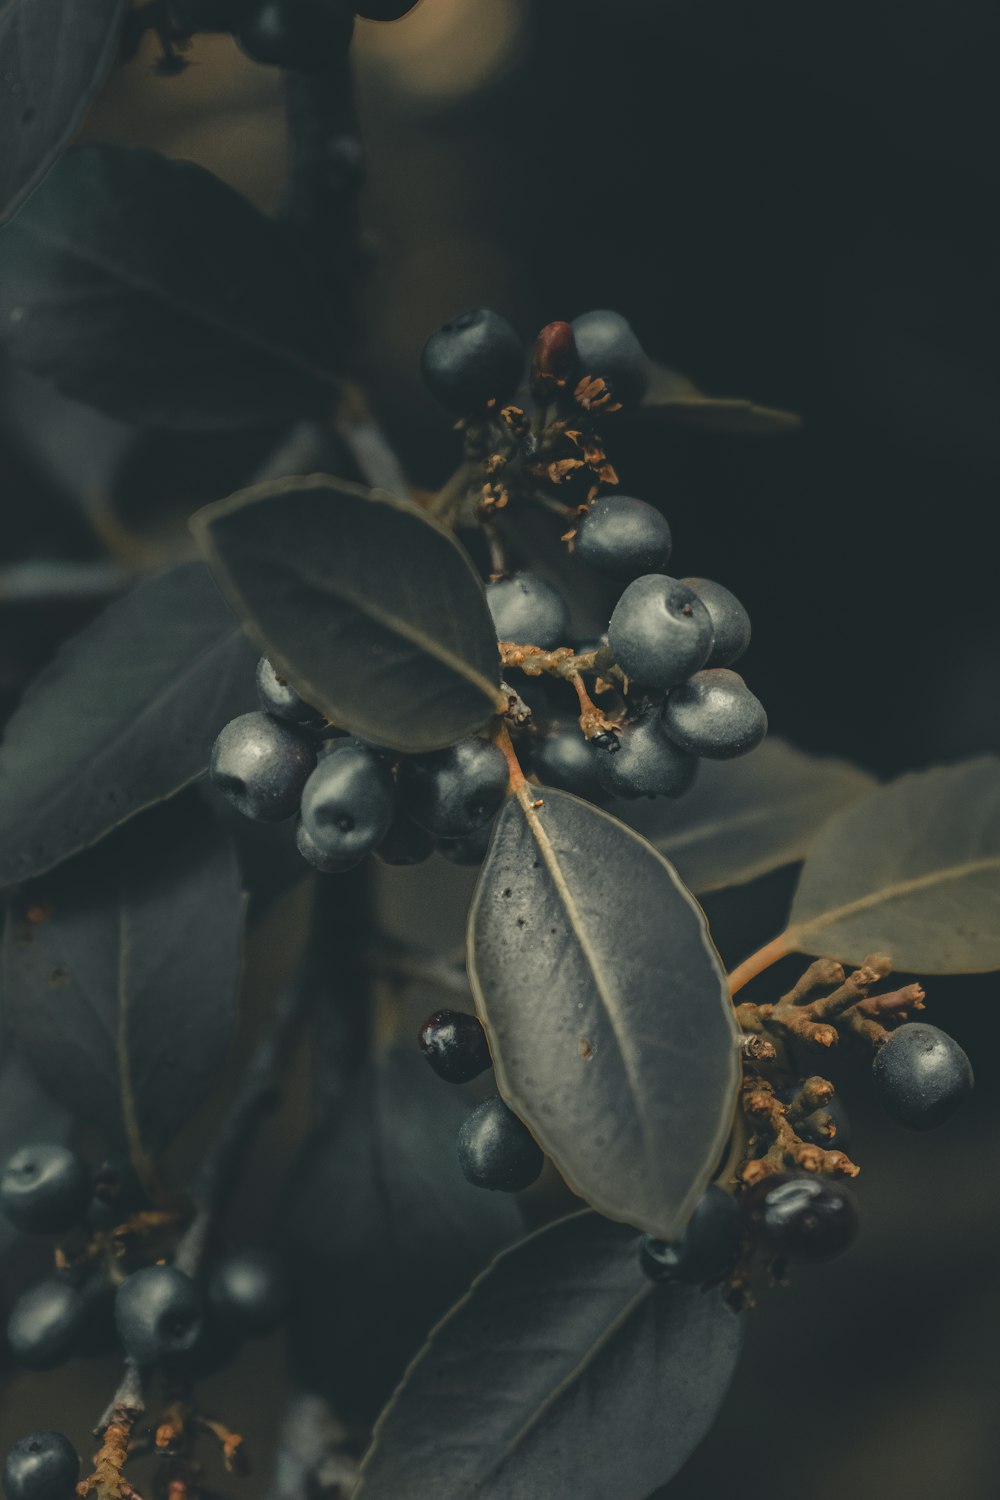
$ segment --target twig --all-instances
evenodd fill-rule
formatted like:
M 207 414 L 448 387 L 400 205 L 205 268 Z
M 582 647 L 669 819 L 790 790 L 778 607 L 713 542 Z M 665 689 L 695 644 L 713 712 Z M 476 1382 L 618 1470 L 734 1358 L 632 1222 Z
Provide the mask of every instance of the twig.
M 82 1497 L 94 1497 L 98 1500 L 142 1500 L 139 1495 L 124 1476 L 123 1471 L 129 1455 L 130 1444 L 136 1422 L 145 1410 L 142 1376 L 138 1366 L 131 1360 L 126 1363 L 121 1383 L 95 1429 L 95 1436 L 102 1438 L 102 1445 L 95 1457 L 93 1473 L 79 1483 L 76 1493 Z

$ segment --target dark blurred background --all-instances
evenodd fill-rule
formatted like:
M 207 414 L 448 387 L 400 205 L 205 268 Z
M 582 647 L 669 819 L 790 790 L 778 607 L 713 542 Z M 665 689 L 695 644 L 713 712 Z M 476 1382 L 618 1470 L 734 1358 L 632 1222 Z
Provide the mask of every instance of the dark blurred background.
M 438 484 L 454 466 L 454 436 L 417 381 L 418 350 L 430 329 L 466 305 L 497 305 L 528 332 L 604 304 L 627 313 L 651 354 L 715 394 L 744 396 L 802 413 L 803 431 L 784 437 L 717 436 L 624 423 L 612 450 L 626 490 L 661 504 L 673 525 L 679 571 L 720 577 L 748 602 L 756 636 L 745 669 L 777 732 L 805 748 L 842 754 L 883 775 L 1000 747 L 996 510 L 1000 470 L 1000 215 L 1000 12 L 991 0 L 847 0 L 835 7 L 783 0 L 428 0 L 398 27 L 358 26 L 358 70 L 371 176 L 363 214 L 377 258 L 365 297 L 371 396 L 417 484 Z M 997 1495 L 1000 1160 L 999 982 L 991 977 L 930 982 L 930 1018 L 952 1030 L 971 1054 L 980 1085 L 972 1107 L 937 1136 L 913 1138 L 875 1114 L 864 1088 L 847 1081 L 865 1223 L 856 1253 L 768 1295 L 750 1321 L 748 1354 L 720 1423 L 668 1493 L 682 1500 L 736 1493 L 748 1500 L 989 1500 Z M 32 428 L 45 397 L 8 376 L 0 440 L 0 547 L 5 563 L 38 556 L 88 558 L 109 535 L 142 565 L 177 515 L 244 478 L 225 444 L 141 438 L 100 423 L 86 480 L 59 471 L 64 412 Z M 144 143 L 202 161 L 268 208 L 280 190 L 284 145 L 279 85 L 222 39 L 203 39 L 181 78 L 154 78 L 146 55 L 115 73 L 86 128 L 91 137 Z M 88 608 L 41 612 L 0 598 L 0 692 L 9 708 L 23 681 Z M 718 943 L 733 960 L 779 928 L 789 884 L 783 876 L 709 902 Z M 262 1359 L 241 1399 L 257 1426 L 273 1371 Z M 40 1397 L 28 1381 L 13 1396 L 21 1422 Z M 242 1492 L 264 1496 L 261 1477 Z

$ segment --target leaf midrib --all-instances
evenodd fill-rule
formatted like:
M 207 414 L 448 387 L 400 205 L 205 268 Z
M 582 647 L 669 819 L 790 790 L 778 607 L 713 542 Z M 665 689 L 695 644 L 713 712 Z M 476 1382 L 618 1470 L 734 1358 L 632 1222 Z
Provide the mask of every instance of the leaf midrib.
M 869 910 L 901 900 L 919 890 L 932 889 L 936 886 L 963 879 L 980 872 L 991 870 L 1000 871 L 1000 854 L 990 857 L 949 867 L 888 886 L 811 918 L 791 923 L 785 934 L 790 946 L 794 946 L 809 933 L 823 930 L 864 910 Z

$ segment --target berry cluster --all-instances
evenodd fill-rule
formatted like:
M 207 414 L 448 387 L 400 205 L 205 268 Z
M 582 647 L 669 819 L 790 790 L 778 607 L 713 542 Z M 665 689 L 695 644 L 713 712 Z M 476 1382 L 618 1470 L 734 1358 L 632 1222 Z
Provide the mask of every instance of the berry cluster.
M 346 53 L 352 38 L 356 16 L 377 21 L 398 20 L 415 7 L 419 0 L 171 0 L 171 9 L 181 37 L 196 32 L 231 32 L 241 48 L 253 59 L 262 64 L 304 71 L 318 71 L 334 66 Z
M 130 1165 L 111 1159 L 92 1172 L 77 1154 L 63 1145 L 41 1143 L 18 1150 L 0 1171 L 0 1212 L 24 1234 L 61 1237 L 54 1270 L 19 1295 L 7 1315 L 7 1344 L 12 1357 L 27 1370 L 51 1370 L 74 1357 L 107 1355 L 117 1348 L 141 1369 L 158 1368 L 181 1382 L 216 1371 L 233 1359 L 245 1337 L 269 1334 L 277 1326 L 285 1307 L 285 1284 L 280 1262 L 265 1249 L 245 1248 L 220 1257 L 197 1278 L 170 1264 L 152 1263 L 155 1238 L 174 1221 L 171 1215 L 152 1210 Z M 80 1461 L 68 1440 L 59 1433 L 39 1432 L 20 1440 L 7 1458 L 3 1481 L 6 1500 L 66 1500 L 75 1493 Z

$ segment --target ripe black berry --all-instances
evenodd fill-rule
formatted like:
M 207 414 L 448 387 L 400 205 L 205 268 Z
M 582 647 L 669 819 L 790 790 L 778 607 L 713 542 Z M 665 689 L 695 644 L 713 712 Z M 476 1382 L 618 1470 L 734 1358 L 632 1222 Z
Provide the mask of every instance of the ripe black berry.
M 311 867 L 324 874 L 339 874 L 354 868 L 362 861 L 358 857 L 344 858 L 328 856 L 316 845 L 301 820 L 296 827 L 296 846 L 301 856 Z
M 283 821 L 297 812 L 305 784 L 316 763 L 316 750 L 309 737 L 298 728 L 261 711 L 242 715 L 230 721 L 217 737 L 212 751 L 210 774 L 212 782 L 245 817 L 259 821 Z
M 618 313 L 608 310 L 595 310 L 579 317 L 572 323 L 581 375 L 604 379 L 615 401 L 625 404 L 639 403 L 645 393 L 649 380 L 649 361 L 630 324 Z
M 20 1439 L 8 1453 L 3 1470 L 3 1490 L 6 1500 L 72 1500 L 79 1477 L 80 1460 L 73 1446 L 63 1434 L 53 1431 L 38 1431 Z
M 697 772 L 697 760 L 670 740 L 665 733 L 660 707 L 654 704 L 621 731 L 617 752 L 598 751 L 598 772 L 602 786 L 609 795 L 631 800 L 641 796 L 679 796 L 689 789 Z
M 435 840 L 431 833 L 414 822 L 402 810 L 398 810 L 386 835 L 376 849 L 376 854 L 381 861 L 391 866 L 411 866 L 422 863 L 434 852 Z
M 903 1025 L 893 1032 L 874 1057 L 873 1074 L 877 1095 L 888 1114 L 901 1125 L 918 1130 L 933 1128 L 945 1122 L 974 1088 L 973 1072 L 968 1056 L 953 1038 L 934 1026 L 917 1022 Z
M 422 376 L 431 394 L 454 414 L 462 416 L 481 411 L 491 400 L 502 401 L 515 392 L 524 371 L 526 355 L 522 341 L 511 325 L 499 314 L 486 308 L 463 313 L 432 334 L 425 344 L 421 359 Z
M 87 1222 L 92 1228 L 107 1229 L 123 1223 L 132 1214 L 148 1205 L 148 1200 L 134 1167 L 126 1157 L 112 1156 L 106 1158 L 92 1174 L 92 1196 L 87 1215 Z
M 686 578 L 681 581 L 696 593 L 708 611 L 713 627 L 713 644 L 711 653 L 705 665 L 709 667 L 723 667 L 731 665 L 746 651 L 751 639 L 751 622 L 747 611 L 737 598 L 721 584 L 704 578 Z
M 475 1015 L 449 1010 L 441 1010 L 428 1017 L 420 1028 L 419 1041 L 421 1050 L 434 1071 L 447 1082 L 458 1084 L 468 1082 L 490 1068 L 492 1061 L 484 1029 Z
M 765 737 L 768 725 L 766 711 L 738 674 L 726 668 L 712 668 L 697 672 L 685 683 L 670 692 L 663 709 L 663 723 L 667 734 L 682 748 L 693 754 L 712 759 L 728 759 L 744 754 L 756 747 Z
M 283 1315 L 287 1301 L 287 1287 L 284 1270 L 277 1256 L 263 1248 L 247 1248 L 227 1256 L 216 1264 L 208 1283 L 208 1300 L 212 1319 L 220 1325 L 242 1335 L 264 1336 L 274 1331 Z
M 258 698 L 262 709 L 271 715 L 300 726 L 317 728 L 325 724 L 324 716 L 304 701 L 292 685 L 279 676 L 267 657 L 260 657 L 256 672 L 256 682 Z
M 301 800 L 302 825 L 312 845 L 325 859 L 358 860 L 371 853 L 387 834 L 395 812 L 395 793 L 392 775 L 383 759 L 366 747 L 349 743 L 322 757 L 306 783 Z
M 173 1266 L 155 1265 L 134 1272 L 119 1287 L 116 1298 L 115 1315 L 119 1336 L 126 1353 L 140 1365 L 149 1365 L 167 1358 L 181 1355 L 193 1349 L 201 1333 L 203 1317 L 202 1297 L 192 1279 Z
M 304 71 L 321 71 L 334 65 L 347 52 L 354 28 L 354 10 L 345 0 L 263 0 L 241 24 L 235 35 L 238 44 L 254 60 L 262 64 Z
M 748 1234 L 769 1253 L 791 1262 L 803 1264 L 821 1262 L 839 1255 L 853 1243 L 858 1229 L 858 1214 L 854 1198 L 840 1182 L 807 1174 L 795 1175 L 780 1173 L 763 1178 L 741 1196 L 740 1209 Z
M 15 1302 L 10 1311 L 7 1328 L 8 1343 L 15 1359 L 25 1367 L 36 1370 L 48 1370 L 60 1365 L 78 1352 L 87 1322 L 87 1306 L 79 1290 L 67 1280 L 51 1276 L 29 1288 Z
M 461 1169 L 468 1180 L 477 1187 L 508 1192 L 522 1191 L 539 1177 L 543 1163 L 543 1154 L 524 1124 L 499 1096 L 493 1096 L 475 1108 L 463 1123 L 458 1135 L 458 1156 Z
M 678 581 L 661 574 L 651 574 L 636 579 L 625 589 L 612 615 L 608 631 L 609 646 L 615 660 L 628 677 L 650 690 L 665 691 L 679 684 L 704 665 L 712 649 L 713 633 L 711 619 L 705 606 L 693 591 Z
M 472 736 L 444 750 L 403 760 L 399 769 L 398 786 L 402 807 L 420 826 L 443 838 L 458 839 L 474 832 L 489 822 L 500 807 L 507 789 L 509 774 L 507 763 L 501 751 L 489 741 Z
M 644 1236 L 640 1250 L 641 1263 L 647 1275 L 654 1281 L 676 1281 L 699 1285 L 721 1277 L 732 1265 L 736 1257 L 739 1238 L 739 1210 L 734 1198 L 715 1185 L 711 1185 L 700 1200 L 682 1236 L 677 1241 L 665 1242 L 648 1235 Z
M 58 1234 L 72 1229 L 83 1220 L 91 1199 L 91 1176 L 84 1162 L 71 1150 L 59 1144 L 39 1144 L 21 1148 L 9 1158 L 0 1175 L 0 1208 L 10 1222 L 23 1231 L 41 1234 Z
M 585 739 L 578 724 L 556 724 L 550 730 L 528 742 L 528 765 L 543 784 L 559 788 L 589 800 L 599 802 L 607 799 L 607 794 L 600 777 L 601 764 L 606 755 L 591 741 Z
M 574 545 L 576 555 L 599 571 L 624 580 L 665 570 L 671 555 L 672 539 L 669 525 L 660 512 L 644 501 L 623 495 L 613 495 L 597 499 L 579 525 Z
M 530 572 L 522 572 L 486 585 L 486 598 L 499 640 L 537 646 L 545 651 L 567 644 L 570 628 L 569 610 L 562 596 L 554 587 Z

